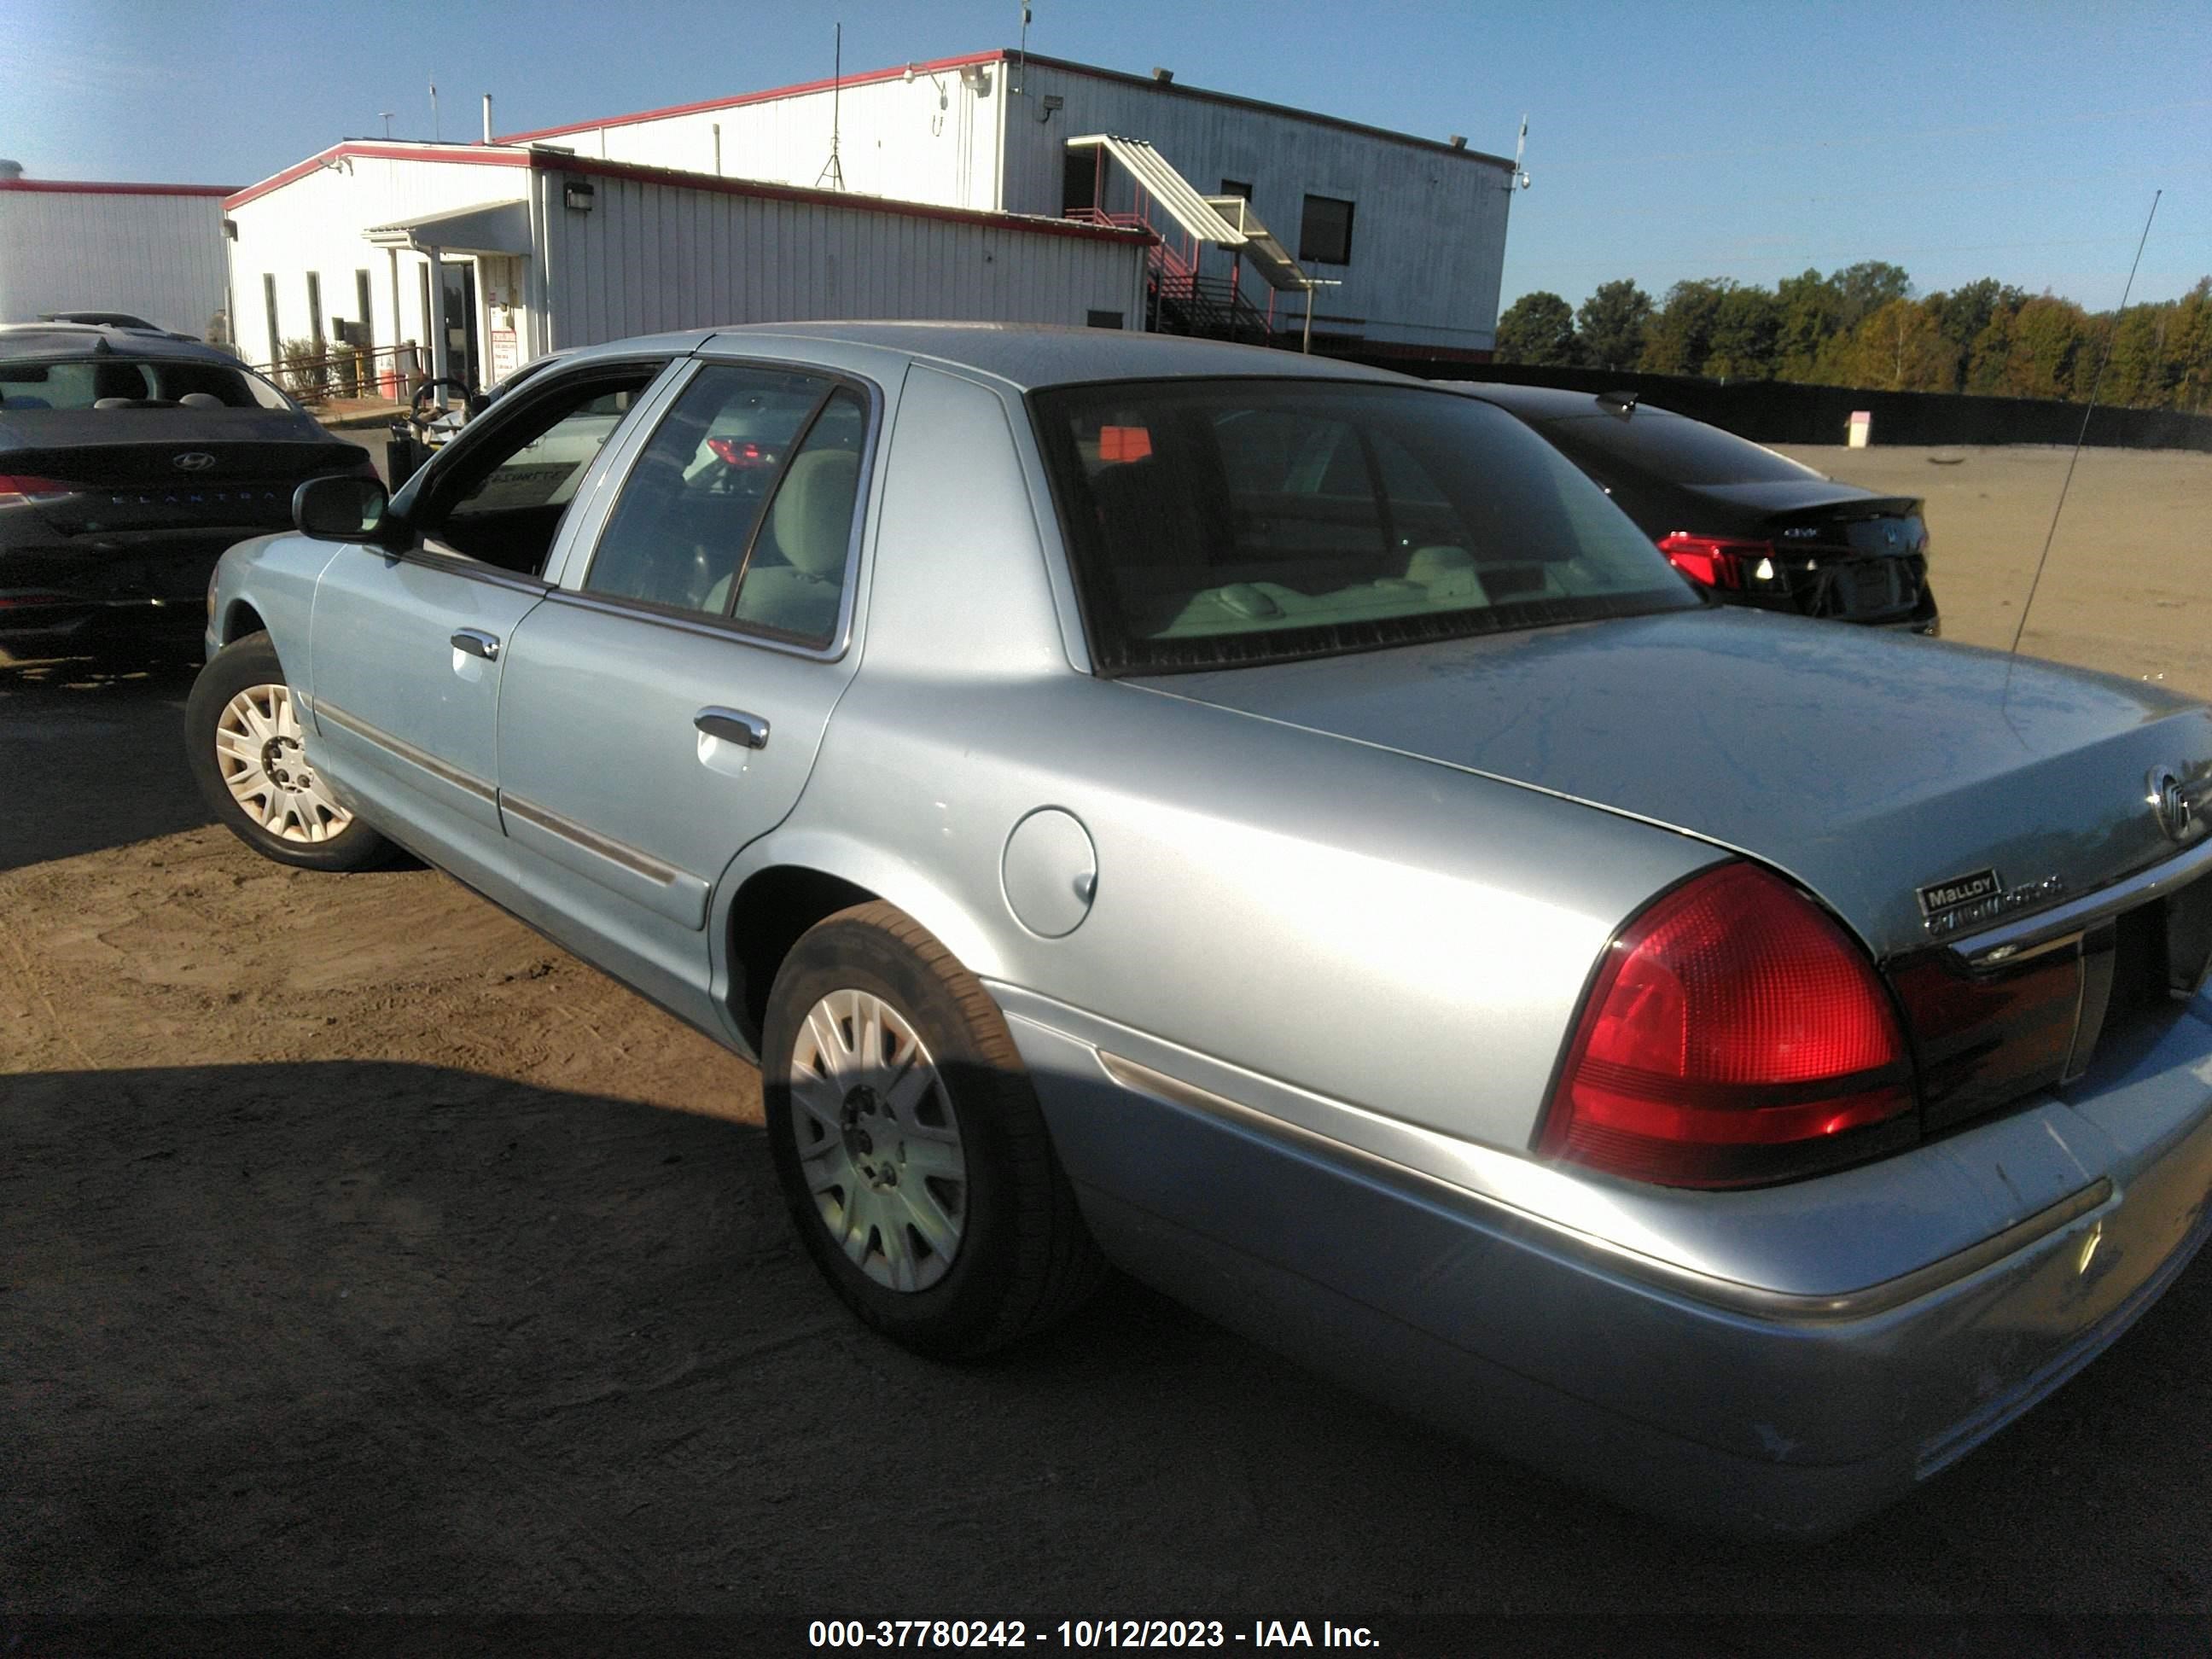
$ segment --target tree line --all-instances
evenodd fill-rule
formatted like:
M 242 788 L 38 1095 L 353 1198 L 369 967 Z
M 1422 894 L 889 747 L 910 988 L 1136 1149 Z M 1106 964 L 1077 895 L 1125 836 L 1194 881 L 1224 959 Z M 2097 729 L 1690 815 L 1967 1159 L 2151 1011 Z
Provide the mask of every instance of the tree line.
M 1985 278 L 1916 298 L 1908 272 L 1896 264 L 1869 260 L 1826 275 L 1811 268 L 1769 289 L 1714 278 L 1675 283 L 1659 304 L 1629 278 L 1603 283 L 1577 311 L 1559 295 L 1540 289 L 1521 296 L 1498 320 L 1495 359 L 1501 362 L 1814 383 L 1866 389 L 1961 392 L 2086 402 L 2104 363 L 2100 404 L 2212 412 L 2212 276 L 2203 278 L 2180 300 L 2130 305 L 2124 313 L 2091 313 L 2070 301 Z

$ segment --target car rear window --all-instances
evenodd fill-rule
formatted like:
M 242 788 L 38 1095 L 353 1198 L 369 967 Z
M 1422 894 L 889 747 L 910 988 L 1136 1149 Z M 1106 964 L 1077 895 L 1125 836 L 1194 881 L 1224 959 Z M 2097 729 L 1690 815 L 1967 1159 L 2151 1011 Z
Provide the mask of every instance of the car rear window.
M 1647 538 L 1588 479 L 1521 422 L 1490 404 L 1418 387 L 1264 379 L 1105 384 L 1038 392 L 1032 400 L 1075 563 L 1094 657 L 1102 672 L 1152 672 L 1285 659 L 1696 605 Z
M 1712 426 L 1663 410 L 1639 409 L 1626 413 L 1598 413 L 1535 422 L 1539 430 L 1565 450 L 1604 473 L 1607 461 L 1672 483 L 1697 485 L 1802 481 L 1821 475 L 1761 446 Z
M 96 408 L 107 400 L 119 400 L 121 405 L 217 409 L 282 410 L 294 406 L 274 386 L 244 369 L 214 362 L 102 356 L 28 362 L 0 362 L 0 408 L 10 412 L 46 410 L 79 410 Z

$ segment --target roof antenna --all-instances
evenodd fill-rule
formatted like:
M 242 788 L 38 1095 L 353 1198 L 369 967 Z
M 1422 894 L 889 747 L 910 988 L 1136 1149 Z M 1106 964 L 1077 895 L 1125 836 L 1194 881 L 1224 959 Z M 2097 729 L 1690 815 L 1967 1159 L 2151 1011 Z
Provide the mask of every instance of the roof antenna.
M 817 180 L 817 189 L 827 183 L 829 187 L 842 191 L 846 188 L 840 157 L 840 105 L 842 85 L 842 21 L 835 26 L 833 83 L 833 120 L 832 142 L 829 159 Z
M 1024 1 L 1019 5 L 1020 21 L 1017 64 L 1014 85 L 1009 88 L 1011 93 L 1019 94 L 1024 91 L 1025 82 L 1026 49 L 1026 34 L 1031 21 L 1031 7 Z
M 2009 654 L 2015 657 L 2053 541 L 2064 502 L 2118 334 L 2118 325 L 2127 307 L 2143 248 L 2162 193 L 2162 188 L 2155 191 L 2123 293 L 2093 385 L 2076 442 L 2062 486 L 2047 535 L 2009 649 Z M 2008 662 L 2008 684 L 2011 676 Z
M 1513 167 L 1504 186 L 1509 193 L 1516 187 L 1524 191 L 1529 187 L 1531 178 L 1522 165 L 1528 126 L 1528 117 L 1524 112 L 1517 137 Z

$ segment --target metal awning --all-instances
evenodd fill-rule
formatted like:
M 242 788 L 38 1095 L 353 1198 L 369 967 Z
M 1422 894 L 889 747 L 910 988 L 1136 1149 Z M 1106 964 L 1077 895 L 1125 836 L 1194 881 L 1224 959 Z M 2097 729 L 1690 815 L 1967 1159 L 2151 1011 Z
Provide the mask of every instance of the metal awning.
M 1103 149 L 1121 165 L 1176 223 L 1200 241 L 1241 248 L 1247 239 L 1146 141 L 1103 134 L 1069 137 L 1065 143 L 1068 149 Z
M 526 203 L 509 200 L 445 210 L 364 230 L 364 239 L 375 246 L 407 248 L 423 252 L 441 252 L 528 257 L 535 252 Z
M 1277 238 L 1267 228 L 1245 198 L 1235 196 L 1218 196 L 1202 198 L 1243 235 L 1244 241 L 1235 249 L 1271 288 L 1280 291 L 1307 292 L 1310 287 L 1308 277 Z

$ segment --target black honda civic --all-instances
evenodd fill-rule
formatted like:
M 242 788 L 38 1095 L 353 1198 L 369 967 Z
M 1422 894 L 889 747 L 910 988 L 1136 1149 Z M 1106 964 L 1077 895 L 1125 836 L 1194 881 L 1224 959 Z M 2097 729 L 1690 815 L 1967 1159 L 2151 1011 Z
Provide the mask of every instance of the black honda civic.
M 1461 382 L 1452 389 L 1498 404 L 1532 427 L 1602 487 L 1693 585 L 1723 603 L 1936 635 L 1941 623 L 1928 574 L 1929 537 L 1920 499 L 1883 495 L 1844 483 L 1718 428 L 1613 393 L 1597 394 L 1549 387 Z
M 367 451 L 330 434 L 285 393 L 224 352 L 198 343 L 111 326 L 52 323 L 0 327 L 0 652 L 45 657 L 108 647 L 197 641 L 204 624 L 204 597 L 219 555 L 234 542 L 290 526 L 292 493 L 304 479 L 335 473 L 374 476 Z

